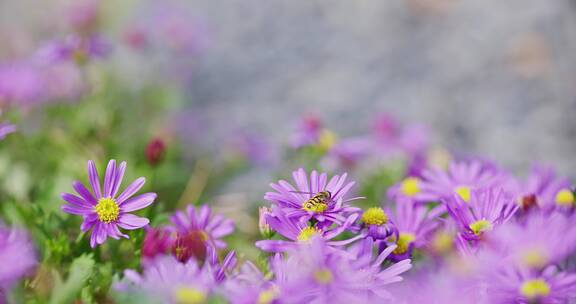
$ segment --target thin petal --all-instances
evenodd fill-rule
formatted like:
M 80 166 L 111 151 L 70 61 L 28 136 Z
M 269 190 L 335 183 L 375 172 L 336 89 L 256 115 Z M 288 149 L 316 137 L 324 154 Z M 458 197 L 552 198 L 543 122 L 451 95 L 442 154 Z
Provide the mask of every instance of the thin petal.
M 142 209 L 148 206 L 153 203 L 157 196 L 155 193 L 146 193 L 130 199 L 126 201 L 120 205 L 122 212 L 129 212 Z
M 90 183 L 91 183 L 96 199 L 100 199 L 102 196 L 101 190 L 98 173 L 95 164 L 91 159 L 89 162 L 88 160 L 88 167 Z
M 73 182 L 73 187 L 80 196 L 87 202 L 93 205 L 96 205 L 97 203 L 96 199 L 94 197 L 90 192 L 83 184 L 78 181 Z
M 117 203 L 121 204 L 126 200 L 132 196 L 141 189 L 145 182 L 145 178 L 141 177 L 137 179 L 124 190 L 117 199 Z
M 112 160 L 110 160 L 106 169 L 104 184 L 104 196 L 107 197 L 111 197 L 111 193 L 114 185 L 116 174 L 116 162 L 113 158 Z
M 125 161 L 123 161 L 119 166 L 117 171 L 115 179 L 111 193 L 111 197 L 115 197 L 118 192 L 123 179 L 126 168 L 126 166 L 127 166 Z
M 74 205 L 64 204 L 61 208 L 64 212 L 76 215 L 83 215 L 83 216 L 91 213 L 95 211 L 94 210 L 86 208 L 81 207 Z
M 62 193 L 61 196 L 61 198 L 71 204 L 81 207 L 87 208 L 91 208 L 94 206 L 83 199 L 75 195 L 68 193 Z
M 122 214 L 119 219 L 118 224 L 121 228 L 129 230 L 132 230 L 141 228 L 145 226 L 150 222 L 147 218 L 139 217 L 135 215 L 131 214 Z

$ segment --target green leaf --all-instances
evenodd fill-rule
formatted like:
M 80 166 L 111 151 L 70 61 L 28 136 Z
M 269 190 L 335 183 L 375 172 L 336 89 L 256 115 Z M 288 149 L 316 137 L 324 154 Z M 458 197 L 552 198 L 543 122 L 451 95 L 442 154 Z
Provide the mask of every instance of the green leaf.
M 70 266 L 70 271 L 67 279 L 63 282 L 59 275 L 55 275 L 55 280 L 54 289 L 51 296 L 50 301 L 51 304 L 71 303 L 76 298 L 86 282 L 92 275 L 95 263 L 91 255 L 87 255 L 85 254 L 75 259 Z

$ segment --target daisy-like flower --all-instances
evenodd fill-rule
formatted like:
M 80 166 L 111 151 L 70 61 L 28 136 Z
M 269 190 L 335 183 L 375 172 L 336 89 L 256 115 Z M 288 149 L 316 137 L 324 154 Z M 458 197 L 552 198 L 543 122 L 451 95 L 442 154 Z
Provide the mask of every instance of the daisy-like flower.
M 548 215 L 537 213 L 533 213 L 528 216 L 525 221 L 519 222 L 512 222 L 502 226 L 491 235 L 490 242 L 494 245 L 490 247 L 498 259 L 505 259 L 509 264 L 514 265 L 519 268 L 530 270 L 541 270 L 547 265 L 560 263 L 572 254 L 576 248 L 576 228 L 572 222 L 573 218 L 568 217 L 563 214 L 555 213 Z
M 396 248 L 391 253 L 390 258 L 395 261 L 403 260 L 410 257 L 414 248 L 422 248 L 428 244 L 430 234 L 435 230 L 439 223 L 435 220 L 446 210 L 441 205 L 430 210 L 426 206 L 418 204 L 411 200 L 407 199 L 401 199 L 396 203 L 397 207 L 395 212 L 389 212 L 396 226 L 397 234 L 389 237 L 388 244 L 395 244 Z M 382 245 L 386 245 L 384 242 Z
M 284 274 L 284 281 L 279 284 L 279 301 L 284 303 L 357 303 L 380 302 L 393 299 L 391 295 L 387 290 L 387 285 L 403 280 L 400 275 L 411 268 L 411 263 L 408 259 L 382 269 L 382 265 L 390 253 L 395 249 L 393 245 L 374 258 L 372 247 L 373 243 L 372 239 L 366 239 L 362 245 L 362 249 L 352 256 L 333 250 L 320 238 L 316 237 L 307 245 L 293 248 L 289 253 L 288 258 L 277 264 L 274 270 Z
M 427 186 L 427 184 L 423 182 L 422 178 L 417 176 L 408 176 L 401 181 L 390 188 L 387 193 L 389 199 L 392 200 L 405 199 L 409 199 L 421 203 L 425 203 L 436 202 L 439 200 L 439 196 L 437 192 Z
M 444 200 L 449 212 L 452 217 L 458 224 L 461 235 L 468 240 L 476 241 L 480 240 L 484 233 L 493 230 L 495 226 L 501 225 L 507 222 L 515 213 L 520 206 L 514 201 L 513 197 L 509 195 L 500 188 L 485 188 L 485 189 L 472 190 L 470 200 L 466 201 L 459 195 L 455 194 L 451 199 Z
M 198 210 L 192 205 L 188 205 L 185 212 L 181 211 L 177 211 L 171 218 L 172 225 L 169 229 L 177 234 L 176 236 L 172 251 L 179 261 L 185 261 L 194 256 L 202 260 L 205 256 L 207 246 L 213 247 L 217 249 L 221 249 L 226 247 L 226 243 L 220 239 L 234 232 L 234 223 L 220 214 L 213 215 L 211 208 L 207 205 L 202 205 Z
M 234 304 L 273 303 L 280 295 L 279 289 L 276 283 L 266 278 L 266 276 L 252 263 L 248 261 L 242 265 L 239 272 L 231 279 L 226 281 L 224 287 L 224 293 L 229 301 Z M 274 265 L 271 261 L 271 266 L 274 267 Z M 275 257 L 276 261 L 280 257 Z M 279 275 L 280 280 L 283 275 Z
M 311 146 L 317 144 L 319 141 L 322 128 L 322 123 L 321 119 L 317 116 L 313 115 L 309 115 L 302 118 L 297 127 L 297 131 L 295 132 L 291 140 L 291 144 L 295 149 L 307 146 Z
M 71 61 L 79 64 L 83 64 L 93 59 L 107 57 L 111 50 L 111 45 L 105 39 L 98 35 L 95 34 L 88 37 L 84 37 L 77 35 L 72 35 L 63 40 L 54 41 L 39 50 L 37 56 L 38 60 L 48 63 L 67 62 Z
M 361 218 L 361 225 L 367 229 L 368 233 L 367 235 L 375 239 L 385 239 L 393 234 L 397 234 L 397 230 L 395 226 L 391 221 L 388 214 L 380 207 L 371 207 L 364 211 Z
M 319 174 L 316 170 L 312 171 L 309 179 L 305 170 L 301 168 L 293 173 L 293 177 L 296 187 L 284 180 L 270 184 L 276 192 L 267 192 L 264 198 L 283 210 L 288 217 L 304 221 L 314 219 L 319 222 L 321 227 L 325 227 L 329 226 L 333 223 L 342 224 L 347 216 L 351 213 L 357 212 L 360 210 L 345 204 L 348 202 L 359 198 L 353 198 L 345 200 L 344 197 L 356 182 L 346 182 L 347 176 L 346 172 L 342 176 L 336 175 L 329 180 L 326 173 Z
M 275 209 L 272 214 L 268 214 L 266 220 L 272 229 L 290 240 L 262 240 L 256 242 L 256 246 L 264 251 L 273 252 L 283 252 L 299 245 L 308 243 L 313 237 L 318 236 L 327 241 L 327 244 L 333 246 L 343 246 L 365 237 L 365 233 L 361 233 L 349 239 L 340 241 L 330 241 L 347 230 L 350 229 L 358 217 L 358 214 L 352 214 L 346 219 L 342 225 L 336 227 L 324 228 L 320 228 L 317 226 L 309 226 L 307 222 L 290 220 L 281 209 Z
M 523 210 L 528 210 L 533 207 L 539 207 L 548 211 L 555 209 L 572 209 L 575 205 L 575 199 L 571 183 L 569 179 L 558 175 L 554 169 L 535 165 L 532 169 L 528 177 L 525 182 L 521 182 L 514 180 L 511 181 L 512 185 L 508 187 L 516 194 L 518 202 L 520 203 Z
M 107 167 L 104 182 L 103 189 L 101 188 L 100 181 L 96 167 L 93 161 L 88 161 L 88 171 L 92 192 L 85 187 L 80 181 L 73 182 L 73 187 L 80 196 L 68 193 L 62 193 L 61 197 L 69 203 L 62 206 L 63 211 L 71 214 L 83 216 L 84 221 L 81 227 L 83 233 L 93 228 L 89 243 L 93 248 L 105 242 L 108 237 L 119 239 L 120 237 L 129 238 L 129 236 L 120 232 L 119 227 L 128 230 L 138 229 L 148 225 L 149 219 L 128 213 L 148 207 L 158 196 L 154 193 L 147 193 L 132 197 L 137 192 L 141 189 L 145 182 L 144 178 L 140 177 L 126 188 L 121 194 L 117 196 L 126 170 L 126 162 L 122 162 L 118 167 L 115 160 L 110 160 Z
M 7 291 L 10 287 L 34 268 L 37 263 L 36 253 L 33 245 L 28 235 L 24 230 L 13 228 L 9 228 L 0 223 L 0 260 L 2 264 L 0 268 L 0 303 L 3 303 L 3 299 L 2 294 Z
M 486 282 L 488 287 L 487 293 L 489 297 L 488 303 L 567 303 L 576 297 L 576 274 L 559 271 L 555 266 L 549 266 L 541 272 L 534 272 L 517 269 L 511 265 L 495 268 L 486 278 Z
M 436 168 L 424 171 L 422 179 L 417 182 L 418 187 L 406 186 L 403 184 L 402 189 L 419 189 L 419 191 L 413 190 L 406 191 L 415 195 L 421 192 L 427 194 L 426 199 L 430 199 L 430 195 L 435 196 L 434 201 L 451 197 L 453 194 L 457 194 L 466 202 L 470 201 L 471 197 L 471 192 L 476 189 L 491 187 L 501 184 L 505 179 L 505 174 L 495 166 L 491 164 L 477 160 L 465 162 L 454 162 L 450 164 L 448 170 L 444 171 Z
M 133 270 L 125 270 L 125 279 L 116 285 L 115 288 L 122 293 L 136 294 L 143 293 L 151 303 L 205 303 L 213 291 L 216 285 L 213 275 L 207 267 L 200 267 L 195 259 L 191 259 L 185 263 L 181 263 L 171 256 L 165 256 L 155 260 L 151 263 L 145 265 L 144 272 L 141 274 Z

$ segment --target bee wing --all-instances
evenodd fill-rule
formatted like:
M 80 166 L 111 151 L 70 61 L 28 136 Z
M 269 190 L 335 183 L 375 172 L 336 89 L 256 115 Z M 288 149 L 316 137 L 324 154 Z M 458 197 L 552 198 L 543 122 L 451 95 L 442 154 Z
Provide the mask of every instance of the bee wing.
M 298 191 L 288 191 L 292 193 L 307 194 L 315 194 L 311 192 Z

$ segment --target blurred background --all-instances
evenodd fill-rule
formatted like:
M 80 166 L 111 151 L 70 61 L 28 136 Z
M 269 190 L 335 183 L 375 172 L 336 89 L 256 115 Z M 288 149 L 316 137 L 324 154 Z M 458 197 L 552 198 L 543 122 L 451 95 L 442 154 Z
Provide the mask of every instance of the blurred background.
M 433 143 L 466 155 L 483 155 L 516 170 L 526 170 L 534 160 L 556 166 L 561 173 L 573 176 L 576 166 L 574 161 L 576 122 L 576 2 L 569 0 L 548 1 L 530 0 L 484 0 L 300 1 L 261 1 L 249 0 L 220 2 L 204 0 L 174 1 L 65 1 L 3 0 L 0 4 L 0 60 L 5 68 L 3 82 L 18 80 L 16 92 L 6 93 L 4 99 L 20 99 L 19 103 L 29 105 L 56 99 L 73 101 L 86 92 L 111 91 L 109 83 L 122 84 L 126 104 L 118 111 L 141 111 L 134 107 L 145 106 L 144 98 L 162 100 L 161 115 L 152 119 L 142 116 L 140 122 L 158 134 L 177 134 L 193 151 L 218 149 L 230 140 L 229 130 L 254 135 L 274 145 L 285 143 L 303 116 L 312 115 L 343 136 L 352 136 L 370 130 L 375 113 L 388 113 L 401 122 L 426 124 Z M 49 47 L 53 40 L 70 42 L 74 35 L 99 39 L 83 56 L 94 57 L 89 66 L 80 72 L 61 64 L 46 76 L 50 81 L 29 79 L 29 61 L 54 60 L 54 50 Z M 53 93 L 50 98 L 42 97 L 42 81 Z M 33 132 L 33 122 L 27 121 L 23 132 Z

